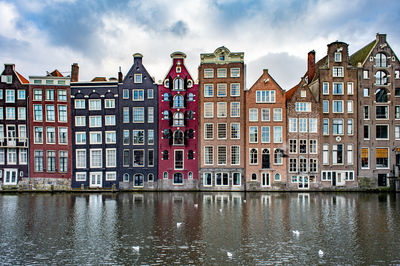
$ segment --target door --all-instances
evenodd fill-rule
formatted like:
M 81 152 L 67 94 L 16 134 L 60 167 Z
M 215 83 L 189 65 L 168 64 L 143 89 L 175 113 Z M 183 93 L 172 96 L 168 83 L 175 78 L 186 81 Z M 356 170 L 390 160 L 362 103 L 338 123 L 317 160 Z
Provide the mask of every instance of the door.
M 378 186 L 387 186 L 387 175 L 385 174 L 378 174 Z
M 16 185 L 17 183 L 17 179 L 18 169 L 5 169 L 4 172 L 4 185 Z
M 268 149 L 264 149 L 262 152 L 262 168 L 265 169 L 269 169 L 270 167 L 270 156 L 269 151 Z
M 301 189 L 309 189 L 309 177 L 307 176 L 298 176 L 298 188 Z
M 7 145 L 11 146 L 15 146 L 16 144 L 16 126 L 14 125 L 7 125 Z
M 92 172 L 94 173 L 90 173 L 90 187 L 102 187 L 102 172 Z
M 261 176 L 262 182 L 262 186 L 266 186 L 269 187 L 270 185 L 270 173 L 262 173 Z
M 345 186 L 345 172 L 338 172 L 337 174 L 336 185 L 339 186 Z
M 141 174 L 135 174 L 134 177 L 134 186 L 137 187 L 143 187 L 143 180 L 144 176 Z

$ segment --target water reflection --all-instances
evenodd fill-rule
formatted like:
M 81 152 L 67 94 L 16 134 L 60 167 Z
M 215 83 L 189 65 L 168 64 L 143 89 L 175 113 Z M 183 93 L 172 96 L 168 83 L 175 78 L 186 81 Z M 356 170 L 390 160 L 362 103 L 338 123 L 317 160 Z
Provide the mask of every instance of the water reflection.
M 342 194 L 328 193 L 130 193 L 108 194 L 0 195 L 0 261 L 5 264 L 192 264 L 302 264 L 359 264 L 400 263 L 400 211 L 400 196 L 395 194 L 377 194 L 355 193 Z M 323 258 L 318 255 L 319 249 L 324 251 Z

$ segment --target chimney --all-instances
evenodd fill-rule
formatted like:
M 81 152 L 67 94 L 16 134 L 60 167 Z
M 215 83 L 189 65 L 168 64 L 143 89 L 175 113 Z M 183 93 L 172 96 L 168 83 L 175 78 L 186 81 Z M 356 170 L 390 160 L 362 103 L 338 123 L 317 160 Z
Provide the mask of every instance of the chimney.
M 139 53 L 135 53 L 134 55 L 133 53 L 134 63 L 137 63 L 135 62 L 140 61 L 141 63 L 143 55 Z
M 315 74 L 315 51 L 313 50 L 308 53 L 308 57 L 307 72 L 308 81 L 311 82 Z
M 71 82 L 78 82 L 79 78 L 79 68 L 78 63 L 73 63 L 71 67 Z
M 382 43 L 386 43 L 386 34 L 381 34 L 377 33 L 376 38 L 377 42 Z
M 121 67 L 119 67 L 118 78 L 118 83 L 122 83 L 123 81 L 123 75 L 121 71 Z

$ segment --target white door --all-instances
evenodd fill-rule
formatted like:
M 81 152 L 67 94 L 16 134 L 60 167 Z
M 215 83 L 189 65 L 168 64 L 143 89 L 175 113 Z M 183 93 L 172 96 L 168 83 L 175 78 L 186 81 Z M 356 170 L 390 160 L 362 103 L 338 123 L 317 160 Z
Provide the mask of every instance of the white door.
M 336 185 L 339 186 L 345 186 L 345 172 L 337 172 L 337 178 Z
M 14 125 L 7 125 L 7 142 L 8 146 L 15 146 L 16 144 L 16 126 Z
M 269 187 L 270 185 L 270 173 L 262 173 L 262 186 L 266 186 Z
M 5 169 L 4 172 L 4 185 L 16 185 L 17 183 L 17 179 L 18 169 Z
M 93 172 L 91 173 L 90 174 L 90 187 L 102 187 L 102 172 Z

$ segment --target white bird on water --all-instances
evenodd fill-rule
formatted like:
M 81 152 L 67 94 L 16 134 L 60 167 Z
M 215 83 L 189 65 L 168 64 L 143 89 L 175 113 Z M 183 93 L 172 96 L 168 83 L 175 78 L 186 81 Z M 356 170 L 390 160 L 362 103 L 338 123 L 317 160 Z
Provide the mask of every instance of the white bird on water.
M 299 236 L 300 232 L 298 230 L 294 230 L 292 231 L 294 235 Z
M 179 222 L 176 224 L 178 228 L 182 225 L 182 222 Z
M 233 254 L 231 252 L 227 252 L 227 256 L 230 258 L 232 258 Z
M 138 246 L 133 246 L 132 248 L 134 252 L 139 253 L 140 249 L 140 247 Z
M 243 203 L 246 203 L 246 200 L 243 200 Z
M 219 212 L 222 212 L 222 209 L 219 209 Z
M 194 204 L 194 207 L 197 208 L 198 208 L 198 204 Z
M 324 252 L 321 250 L 320 249 L 318 253 L 320 257 L 323 257 L 324 256 Z

